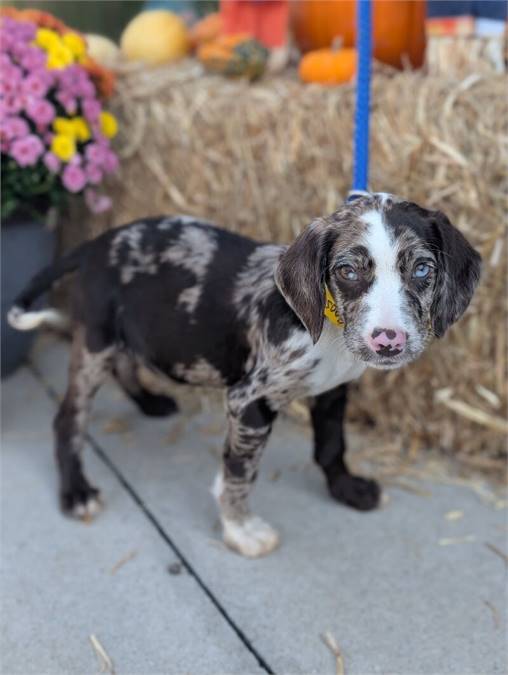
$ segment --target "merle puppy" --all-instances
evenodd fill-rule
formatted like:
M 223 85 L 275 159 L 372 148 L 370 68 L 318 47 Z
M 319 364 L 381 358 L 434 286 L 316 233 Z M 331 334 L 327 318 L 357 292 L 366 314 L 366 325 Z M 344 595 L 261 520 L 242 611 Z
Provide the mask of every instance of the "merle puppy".
M 362 511 L 376 507 L 381 491 L 376 483 L 351 474 L 346 464 L 343 424 L 346 401 L 346 383 L 359 377 L 367 367 L 392 370 L 418 358 L 433 336 L 440 337 L 463 314 L 471 299 L 480 275 L 480 257 L 444 214 L 386 194 L 365 194 L 327 217 L 315 219 L 289 247 L 259 243 L 186 216 L 149 218 L 112 230 L 78 248 L 35 277 L 10 311 L 9 322 L 21 331 L 62 320 L 55 310 L 29 312 L 30 303 L 64 274 L 74 273 L 73 340 L 68 389 L 54 422 L 63 510 L 80 518 L 92 515 L 99 509 L 98 491 L 85 478 L 80 459 L 84 431 L 92 399 L 108 372 L 147 415 L 165 415 L 178 409 L 173 399 L 148 391 L 139 378 L 140 366 L 180 383 L 226 387 L 228 430 L 221 469 L 213 489 L 220 511 L 225 543 L 243 555 L 253 557 L 266 554 L 276 547 L 279 536 L 271 526 L 248 510 L 248 496 L 256 478 L 260 458 L 278 411 L 295 398 L 311 397 L 315 461 L 323 468 L 332 498 Z

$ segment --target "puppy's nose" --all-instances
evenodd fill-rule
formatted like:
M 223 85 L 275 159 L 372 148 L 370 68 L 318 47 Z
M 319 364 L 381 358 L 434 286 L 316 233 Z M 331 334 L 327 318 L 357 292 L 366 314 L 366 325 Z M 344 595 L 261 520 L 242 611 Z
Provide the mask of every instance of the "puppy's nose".
M 400 354 L 403 350 L 405 346 L 407 338 L 407 333 L 401 329 L 391 328 L 375 328 L 372 332 L 368 339 L 369 347 L 377 354 L 384 356 L 394 356 Z

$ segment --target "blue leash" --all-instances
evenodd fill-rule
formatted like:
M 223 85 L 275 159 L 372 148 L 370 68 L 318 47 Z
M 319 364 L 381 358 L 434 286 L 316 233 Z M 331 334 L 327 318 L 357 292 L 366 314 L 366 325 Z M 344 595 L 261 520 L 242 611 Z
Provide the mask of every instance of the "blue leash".
M 372 5 L 371 0 L 357 0 L 357 40 L 358 62 L 355 121 L 353 178 L 352 189 L 348 199 L 354 199 L 357 192 L 361 193 L 368 191 L 369 145 L 370 93 L 371 64 L 372 48 Z

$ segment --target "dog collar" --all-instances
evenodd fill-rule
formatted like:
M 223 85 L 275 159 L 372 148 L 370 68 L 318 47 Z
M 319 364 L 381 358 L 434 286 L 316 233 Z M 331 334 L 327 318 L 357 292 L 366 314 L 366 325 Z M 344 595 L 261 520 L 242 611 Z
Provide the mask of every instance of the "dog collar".
M 325 284 L 325 304 L 324 315 L 335 325 L 340 327 L 344 327 L 344 322 L 338 313 L 336 304 L 334 299 L 327 286 Z

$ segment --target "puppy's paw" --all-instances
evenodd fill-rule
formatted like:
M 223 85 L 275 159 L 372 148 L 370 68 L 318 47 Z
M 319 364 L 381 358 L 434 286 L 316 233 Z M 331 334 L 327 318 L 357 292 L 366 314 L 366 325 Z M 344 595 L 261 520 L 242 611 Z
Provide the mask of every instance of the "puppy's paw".
M 73 492 L 67 493 L 61 495 L 61 506 L 64 513 L 69 516 L 87 522 L 93 520 L 99 513 L 103 507 L 99 491 L 89 485 L 86 489 L 82 488 Z
M 240 522 L 228 519 L 223 519 L 223 538 L 226 545 L 242 555 L 249 558 L 255 558 L 265 556 L 274 550 L 279 545 L 279 535 L 270 525 L 257 516 L 250 516 Z
M 330 493 L 334 499 L 353 508 L 364 511 L 375 509 L 379 505 L 381 494 L 381 490 L 377 482 L 348 474 L 341 474 L 329 480 L 329 487 Z

